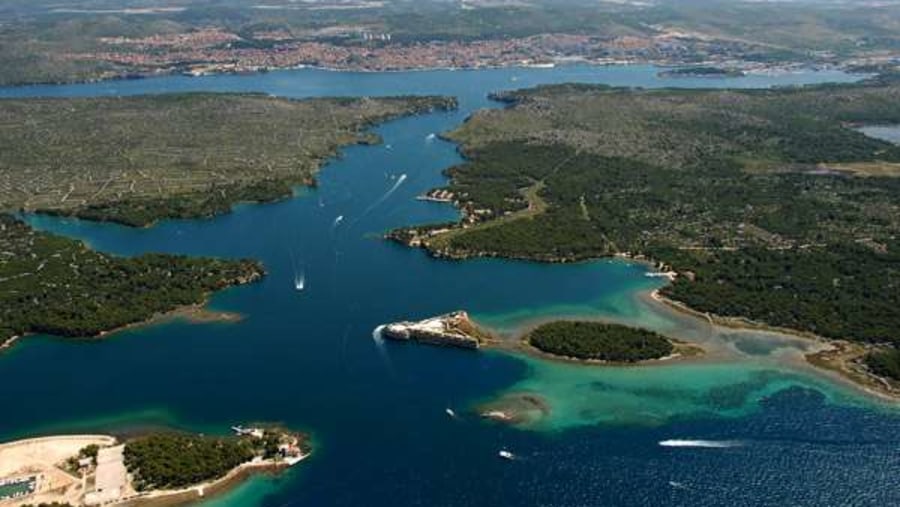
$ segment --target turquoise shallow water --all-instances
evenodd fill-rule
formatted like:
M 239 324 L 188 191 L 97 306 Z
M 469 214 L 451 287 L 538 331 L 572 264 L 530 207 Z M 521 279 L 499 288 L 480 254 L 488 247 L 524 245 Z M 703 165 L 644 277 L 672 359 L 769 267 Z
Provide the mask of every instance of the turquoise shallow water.
M 758 86 L 852 79 L 839 73 L 763 76 L 726 80 L 660 80 L 652 66 L 363 74 L 303 70 L 254 76 L 180 77 L 86 85 L 0 89 L 0 96 L 121 94 L 199 90 L 250 90 L 289 96 L 442 93 L 460 97 L 461 110 L 398 120 L 377 128 L 386 145 L 348 148 L 321 173 L 320 187 L 278 204 L 239 207 L 230 215 L 206 221 L 174 221 L 143 229 L 30 216 L 32 225 L 87 240 L 97 249 L 124 255 L 153 251 L 260 258 L 271 273 L 263 282 L 218 293 L 210 305 L 246 315 L 241 323 L 199 325 L 176 321 L 117 334 L 105 341 L 78 343 L 47 337 L 27 338 L 0 359 L 1 407 L 16 406 L 0 417 L 0 438 L 70 431 L 133 431 L 161 425 L 214 433 L 242 421 L 276 421 L 313 432 L 317 443 L 314 456 L 287 475 L 257 478 L 213 501 L 211 505 L 722 505 L 887 505 L 900 503 L 894 482 L 900 471 L 895 415 L 886 408 L 783 360 L 804 346 L 775 336 L 714 330 L 647 305 L 637 295 L 658 285 L 640 264 L 606 261 L 556 266 L 497 260 L 446 262 L 378 239 L 378 234 L 395 226 L 453 219 L 455 210 L 413 198 L 444 181 L 440 170 L 461 161 L 453 145 L 426 136 L 451 129 L 477 108 L 488 107 L 487 91 L 552 82 L 587 81 L 636 86 Z M 471 311 L 479 321 L 509 332 L 553 316 L 604 318 L 643 325 L 719 347 L 727 359 L 710 364 L 675 364 L 654 368 L 600 368 L 557 363 L 495 351 L 482 353 L 393 344 L 378 349 L 370 336 L 377 325 L 399 319 L 418 318 L 461 308 Z M 522 392 L 540 394 L 552 408 L 550 414 L 523 428 L 481 422 L 470 410 L 478 404 Z M 725 449 L 665 448 L 657 442 L 674 438 L 740 440 L 743 445 Z M 307 289 L 299 294 L 292 286 L 298 259 L 305 267 Z M 505 446 L 523 458 L 508 464 L 495 456 Z M 373 208 L 403 173 L 408 177 L 395 193 Z M 452 421 L 443 411 L 453 406 L 462 416 Z

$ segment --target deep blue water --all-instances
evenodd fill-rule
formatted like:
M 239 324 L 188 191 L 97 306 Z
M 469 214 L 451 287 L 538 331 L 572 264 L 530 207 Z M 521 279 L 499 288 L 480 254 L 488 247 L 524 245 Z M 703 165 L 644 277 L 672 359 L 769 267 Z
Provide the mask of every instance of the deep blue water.
M 495 260 L 447 262 L 378 239 L 379 233 L 395 226 L 453 219 L 453 208 L 414 200 L 415 195 L 444 182 L 440 170 L 460 161 L 453 145 L 426 137 L 455 127 L 477 108 L 488 107 L 487 92 L 551 82 L 585 81 L 634 86 L 766 86 L 851 78 L 837 73 L 715 80 L 659 80 L 650 66 L 356 74 L 301 70 L 250 76 L 180 77 L 67 86 L 41 86 L 0 89 L 0 96 L 133 94 L 192 90 L 257 91 L 293 97 L 336 95 L 452 94 L 460 98 L 461 110 L 396 120 L 376 129 L 385 145 L 349 147 L 322 171 L 317 190 L 299 190 L 295 199 L 268 205 L 240 206 L 234 213 L 211 220 L 167 222 L 146 230 L 30 216 L 35 226 L 85 239 L 97 249 L 124 255 L 153 251 L 262 259 L 271 274 L 261 283 L 229 290 L 214 297 L 212 307 L 243 313 L 247 319 L 237 324 L 193 324 L 174 322 L 120 333 L 105 341 L 77 343 L 46 337 L 27 338 L 0 359 L 0 438 L 91 430 L 114 431 L 157 425 L 220 433 L 238 421 L 278 421 L 314 433 L 315 456 L 281 477 L 256 479 L 215 502 L 221 505 L 425 505 L 429 506 L 514 505 L 900 505 L 900 441 L 895 414 L 861 403 L 844 403 L 832 395 L 841 389 L 761 357 L 710 372 L 688 365 L 660 374 L 657 386 L 635 381 L 624 395 L 641 403 L 615 405 L 634 421 L 662 406 L 682 406 L 664 421 L 513 428 L 480 422 L 467 409 L 523 381 L 551 374 L 514 355 L 391 344 L 380 350 L 370 336 L 378 324 L 465 308 L 486 322 L 510 325 L 557 313 L 590 314 L 639 322 L 654 318 L 634 300 L 637 292 L 657 286 L 642 266 L 609 261 L 557 266 Z M 657 443 L 670 437 L 739 441 L 741 445 L 725 449 L 665 448 Z M 561 367 L 568 381 L 608 393 L 618 388 L 596 379 L 596 369 Z M 667 390 L 666 375 L 715 383 L 717 388 Z M 307 290 L 298 294 L 292 285 L 298 269 L 306 274 Z M 522 458 L 505 463 L 495 453 L 506 446 Z M 464 415 L 457 422 L 443 414 L 448 405 Z M 614 409 L 608 401 L 597 401 L 592 410 Z M 385 199 L 402 174 L 407 179 Z

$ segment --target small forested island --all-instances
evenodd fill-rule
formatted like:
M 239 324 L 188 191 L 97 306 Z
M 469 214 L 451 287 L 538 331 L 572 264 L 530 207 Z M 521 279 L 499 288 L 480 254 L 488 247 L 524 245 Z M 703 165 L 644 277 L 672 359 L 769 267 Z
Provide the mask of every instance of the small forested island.
M 671 341 L 659 334 L 649 330 L 608 323 L 573 321 L 557 321 L 541 325 L 528 334 L 527 341 L 531 346 L 551 355 L 575 359 L 622 363 L 630 363 L 662 358 L 672 355 L 675 349 Z
M 35 230 L 15 217 L 0 214 L 0 348 L 20 335 L 43 333 L 66 337 L 91 337 L 183 307 L 202 304 L 210 293 L 230 286 L 254 282 L 264 275 L 262 264 L 252 260 L 227 260 L 155 254 L 124 258 L 105 254 L 92 250 L 79 241 Z
M 100 505 L 158 505 L 174 505 L 192 503 L 226 488 L 250 474 L 292 466 L 307 457 L 312 451 L 309 436 L 272 425 L 247 428 L 234 427 L 235 436 L 214 436 L 169 431 L 146 434 L 121 441 L 115 437 L 103 435 L 63 435 L 22 440 L 0 444 L 0 481 L 16 488 L 15 498 L 25 504 L 85 506 Z
M 321 164 L 345 145 L 379 141 L 364 128 L 389 119 L 432 110 L 456 108 L 454 97 L 417 96 L 384 98 L 323 98 L 292 100 L 257 94 L 186 93 L 128 97 L 0 99 L 0 179 L 0 210 L 23 210 L 74 216 L 143 227 L 162 219 L 207 217 L 227 212 L 239 202 L 267 202 L 291 196 L 293 186 L 311 185 Z
M 663 300 L 707 314 L 723 323 L 773 326 L 831 340 L 846 340 L 862 344 L 853 359 L 872 377 L 894 376 L 895 351 L 900 343 L 900 146 L 859 133 L 859 125 L 900 124 L 900 80 L 889 74 L 858 83 L 761 90 L 646 90 L 575 84 L 544 86 L 494 95 L 509 107 L 479 112 L 447 137 L 460 143 L 467 162 L 447 170 L 451 183 L 444 189 L 463 213 L 461 222 L 392 230 L 388 237 L 445 258 L 493 256 L 553 262 L 568 262 L 613 255 L 651 260 L 678 276 L 658 293 Z
M 703 77 L 714 78 L 737 77 L 741 77 L 745 75 L 743 71 L 738 69 L 717 67 L 713 66 L 692 66 L 690 67 L 677 67 L 665 70 L 658 73 L 660 77 L 670 77 L 674 78 L 683 77 Z

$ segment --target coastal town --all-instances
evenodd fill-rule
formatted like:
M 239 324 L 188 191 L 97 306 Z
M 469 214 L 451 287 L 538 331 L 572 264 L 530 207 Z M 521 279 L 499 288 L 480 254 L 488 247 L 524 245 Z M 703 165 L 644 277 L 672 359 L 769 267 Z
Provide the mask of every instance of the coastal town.
M 295 35 L 284 30 L 255 32 L 245 37 L 218 27 L 204 27 L 188 33 L 160 34 L 142 38 L 114 37 L 100 39 L 97 50 L 62 54 L 62 59 L 77 62 L 103 62 L 119 68 L 110 77 L 128 77 L 176 73 L 196 76 L 215 73 L 243 73 L 310 66 L 338 70 L 373 71 L 396 71 L 426 69 L 469 69 L 516 66 L 529 67 L 550 67 L 562 64 L 585 63 L 597 65 L 648 63 L 671 65 L 700 62 L 737 69 L 733 72 L 757 72 L 786 71 L 810 64 L 777 64 L 748 61 L 744 56 L 760 49 L 751 44 L 724 40 L 711 40 L 705 35 L 657 27 L 653 36 L 616 36 L 551 33 L 507 39 L 396 41 L 390 33 L 373 33 L 364 27 L 334 27 L 325 33 Z M 819 65 L 828 65 L 830 61 L 827 54 L 819 55 Z

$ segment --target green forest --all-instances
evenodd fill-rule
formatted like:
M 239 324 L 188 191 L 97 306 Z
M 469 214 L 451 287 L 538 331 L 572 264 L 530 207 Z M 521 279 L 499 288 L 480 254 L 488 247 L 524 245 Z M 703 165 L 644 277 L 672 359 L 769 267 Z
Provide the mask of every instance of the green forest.
M 229 213 L 236 203 L 266 203 L 290 197 L 293 193 L 293 186 L 303 184 L 311 184 L 313 181 L 301 178 L 293 182 L 287 178 L 280 180 L 265 180 L 249 184 L 213 184 L 208 192 L 187 194 L 163 198 L 142 197 L 130 198 L 88 205 L 72 209 L 43 209 L 41 213 L 51 215 L 72 216 L 86 220 L 111 222 L 133 227 L 148 227 L 162 219 L 185 219 L 208 218 Z
M 188 486 L 221 477 L 240 464 L 250 461 L 257 454 L 250 440 L 233 437 L 220 437 L 174 433 L 158 433 L 136 439 L 127 443 L 124 452 L 125 464 L 129 472 L 133 474 L 135 488 L 140 491 L 156 489 L 171 489 Z
M 900 350 L 896 349 L 886 349 L 888 350 L 874 351 L 869 353 L 865 358 L 866 365 L 876 374 L 889 377 L 900 382 Z
M 607 323 L 571 321 L 558 321 L 541 325 L 530 333 L 527 338 L 530 344 L 540 350 L 554 355 L 589 360 L 598 360 L 616 362 L 634 362 L 664 357 L 672 353 L 674 348 L 671 342 L 663 336 L 648 330 Z
M 889 78 L 854 85 L 831 85 L 769 90 L 631 90 L 589 85 L 546 86 L 497 96 L 511 105 L 505 110 L 480 112 L 449 136 L 461 142 L 467 162 L 449 170 L 450 185 L 467 219 L 448 233 L 431 235 L 427 227 L 415 227 L 390 237 L 426 247 L 435 255 L 451 257 L 494 256 L 564 262 L 621 254 L 658 260 L 682 275 L 662 293 L 697 310 L 872 344 L 900 344 L 900 148 L 856 131 L 858 125 L 900 123 L 900 86 Z M 884 372 L 887 361 L 868 363 Z
M 258 279 L 264 273 L 261 264 L 250 260 L 226 260 L 157 254 L 149 254 L 125 258 L 99 253 L 88 248 L 82 242 L 35 230 L 23 222 L 8 215 L 0 215 L 0 342 L 21 334 L 43 333 L 69 337 L 87 337 L 147 319 L 157 314 L 183 306 L 202 303 L 210 292 Z

